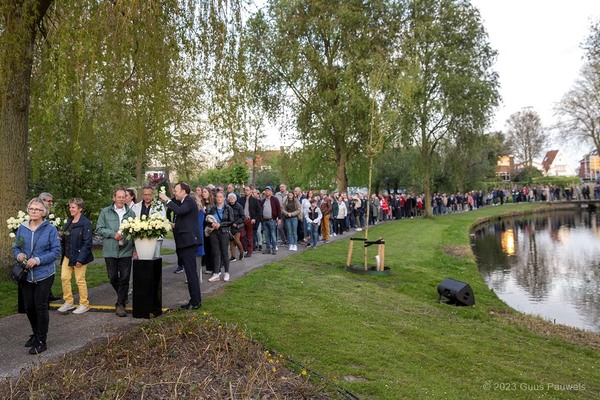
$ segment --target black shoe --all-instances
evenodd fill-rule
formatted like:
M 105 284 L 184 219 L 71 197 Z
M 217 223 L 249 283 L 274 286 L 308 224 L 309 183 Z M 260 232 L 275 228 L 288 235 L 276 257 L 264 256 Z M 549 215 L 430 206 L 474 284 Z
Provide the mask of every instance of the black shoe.
M 237 260 L 242 261 L 244 257 L 244 255 L 243 254 L 240 254 L 239 259 Z
M 229 259 L 230 262 L 234 262 L 238 260 L 235 258 L 237 257 L 233 256 Z
M 244 253 L 243 257 L 245 258 L 249 258 L 251 257 L 251 253 L 245 252 L 247 253 Z
M 51 302 L 61 300 L 61 297 L 54 296 L 52 293 L 49 296 L 48 301 Z
M 175 274 L 183 273 L 184 271 L 184 267 L 182 266 L 177 266 L 177 267 L 174 271 Z
M 272 248 L 271 253 L 272 255 L 276 255 L 277 254 L 277 250 L 273 249 Z
M 37 339 L 31 348 L 30 347 L 29 354 L 30 354 L 34 355 L 39 354 L 47 350 L 47 346 L 46 343 L 38 340 Z
M 35 334 L 31 334 L 27 342 L 25 343 L 25 347 L 30 347 L 34 346 L 35 343 L 37 339 L 37 336 Z
M 181 306 L 180 305 L 180 309 L 185 310 L 195 310 L 200 309 L 201 305 L 193 305 L 190 303 L 188 303 Z

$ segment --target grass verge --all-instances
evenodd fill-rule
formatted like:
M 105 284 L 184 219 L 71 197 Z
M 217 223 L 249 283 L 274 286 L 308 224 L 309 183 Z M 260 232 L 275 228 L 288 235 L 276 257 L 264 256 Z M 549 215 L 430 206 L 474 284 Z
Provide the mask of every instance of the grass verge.
M 332 380 L 362 399 L 434 398 L 454 399 L 475 398 L 479 399 L 532 398 L 596 399 L 600 397 L 600 335 L 552 324 L 539 318 L 520 314 L 509 308 L 487 287 L 478 270 L 470 248 L 469 231 L 477 219 L 492 219 L 503 212 L 534 212 L 540 205 L 510 205 L 431 219 L 405 220 L 378 226 L 370 231 L 370 238 L 383 237 L 386 241 L 386 265 L 393 269 L 390 277 L 359 276 L 344 271 L 348 240 L 339 241 L 280 261 L 257 270 L 226 287 L 222 295 L 205 301 L 205 307 L 219 319 L 240 324 L 269 348 L 277 349 Z M 470 283 L 475 293 L 476 305 L 472 307 L 456 307 L 437 303 L 437 285 L 447 276 Z M 373 264 L 376 250 L 372 249 L 369 256 Z M 355 254 L 355 263 L 360 263 L 362 255 Z

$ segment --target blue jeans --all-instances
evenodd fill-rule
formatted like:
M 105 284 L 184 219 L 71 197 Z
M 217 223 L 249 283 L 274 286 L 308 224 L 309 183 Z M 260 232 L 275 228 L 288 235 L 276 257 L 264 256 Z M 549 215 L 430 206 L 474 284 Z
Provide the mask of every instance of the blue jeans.
M 274 219 L 270 219 L 272 220 L 264 221 L 261 223 L 266 243 L 265 247 L 266 250 L 275 249 L 277 244 L 277 221 Z
M 298 238 L 297 233 L 297 229 L 298 221 L 297 217 L 292 217 L 290 218 L 286 218 L 285 220 L 285 224 L 287 232 L 288 244 L 293 245 L 297 245 Z
M 318 233 L 319 228 L 319 224 L 315 225 L 310 223 L 307 224 L 308 230 L 308 232 L 311 236 L 311 243 L 313 247 L 316 247 L 319 239 L 319 231 Z

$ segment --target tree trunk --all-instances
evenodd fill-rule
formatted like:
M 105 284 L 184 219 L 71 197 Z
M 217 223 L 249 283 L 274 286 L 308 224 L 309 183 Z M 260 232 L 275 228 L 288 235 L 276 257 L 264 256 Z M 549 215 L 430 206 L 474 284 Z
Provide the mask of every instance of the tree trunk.
M 336 175 L 336 179 L 337 191 L 340 193 L 347 191 L 347 175 L 346 171 L 347 155 L 346 150 L 342 148 L 338 148 L 340 149 L 336 149 L 335 153 L 337 168 Z
M 0 193 L 2 193 L 0 204 L 0 220 L 5 221 L 12 216 L 16 216 L 17 211 L 25 209 L 28 194 L 27 190 L 28 166 L 28 123 L 31 75 L 33 60 L 33 51 L 37 25 L 51 4 L 53 0 L 39 0 L 37 1 L 18 1 L 4 7 L 4 31 L 0 33 L 0 51 L 4 54 L 0 59 L 0 91 L 1 95 L 0 110 L 0 168 Z M 6 227 L 0 227 L 0 246 L 3 250 L 0 256 L 3 266 L 9 265 L 11 242 Z

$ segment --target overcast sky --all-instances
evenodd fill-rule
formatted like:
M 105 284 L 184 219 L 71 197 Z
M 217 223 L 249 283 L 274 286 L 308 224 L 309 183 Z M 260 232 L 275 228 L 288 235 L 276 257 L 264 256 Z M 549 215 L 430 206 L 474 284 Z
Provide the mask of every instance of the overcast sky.
M 600 18 L 600 0 L 471 0 L 472 4 L 479 9 L 492 46 L 499 52 L 495 68 L 500 77 L 502 104 L 498 109 L 491 129 L 506 131 L 506 121 L 510 115 L 525 107 L 532 107 L 540 116 L 544 126 L 551 126 L 556 122 L 553 112 L 553 107 L 573 85 L 583 64 L 583 52 L 580 46 L 583 40 L 589 35 L 591 22 Z M 554 148 L 562 149 L 574 165 L 590 149 L 586 146 L 568 146 L 553 142 Z

